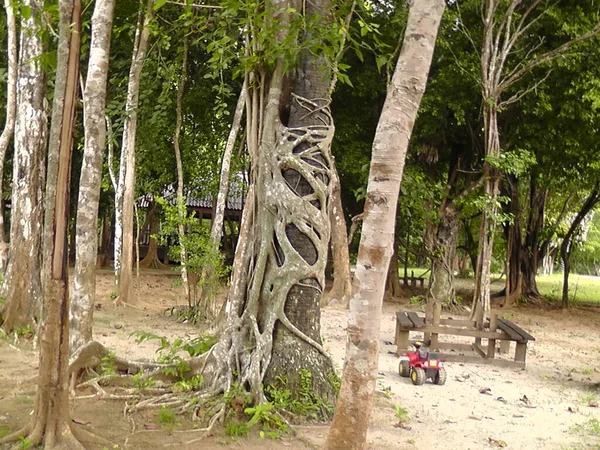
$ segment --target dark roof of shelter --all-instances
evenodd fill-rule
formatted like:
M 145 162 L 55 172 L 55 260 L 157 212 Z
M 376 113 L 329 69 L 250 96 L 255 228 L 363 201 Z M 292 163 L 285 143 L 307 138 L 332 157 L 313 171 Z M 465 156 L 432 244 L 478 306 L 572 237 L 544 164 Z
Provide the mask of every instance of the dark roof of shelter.
M 242 211 L 245 199 L 245 184 L 240 180 L 231 180 L 226 203 L 226 209 L 232 211 Z M 184 189 L 184 195 L 187 207 L 200 208 L 205 208 L 209 209 L 213 207 L 213 195 L 209 194 L 202 196 L 198 194 L 198 189 Z M 176 189 L 174 184 L 169 184 L 162 190 L 161 197 L 173 205 L 176 203 Z M 138 207 L 143 208 L 148 208 L 153 202 L 154 194 L 148 193 L 139 197 L 137 200 Z

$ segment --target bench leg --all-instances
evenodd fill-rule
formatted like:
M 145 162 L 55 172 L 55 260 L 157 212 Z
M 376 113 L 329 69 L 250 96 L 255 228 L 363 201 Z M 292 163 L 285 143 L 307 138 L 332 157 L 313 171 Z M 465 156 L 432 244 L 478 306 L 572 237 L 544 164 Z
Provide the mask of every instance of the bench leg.
M 440 304 L 436 302 L 433 306 L 432 310 L 433 314 L 433 326 L 435 327 L 439 327 L 441 311 L 441 304 Z M 438 334 L 436 333 L 432 333 L 431 335 L 431 339 L 430 348 L 433 349 L 437 348 L 438 344 Z
M 526 359 L 527 343 L 525 343 L 517 342 L 516 345 L 515 356 L 514 360 L 517 362 L 521 362 L 525 363 Z
M 408 349 L 409 345 L 409 331 L 405 331 L 396 329 L 396 342 L 397 346 L 396 355 L 401 356 L 405 354 Z
M 492 359 L 495 358 L 496 344 L 496 340 L 494 339 L 488 339 L 488 343 L 487 356 L 488 359 Z M 495 332 L 497 327 L 497 316 L 496 314 L 492 314 L 490 318 L 490 331 Z

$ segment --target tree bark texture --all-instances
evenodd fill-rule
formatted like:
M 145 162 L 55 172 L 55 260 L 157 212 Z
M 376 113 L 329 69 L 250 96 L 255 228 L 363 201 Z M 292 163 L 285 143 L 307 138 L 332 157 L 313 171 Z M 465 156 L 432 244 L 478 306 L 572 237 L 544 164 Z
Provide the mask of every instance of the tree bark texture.
M 122 199 L 117 192 L 116 201 L 122 200 L 121 204 L 116 206 L 116 210 L 121 219 L 122 233 L 118 281 L 119 302 L 129 303 L 134 301 L 133 282 L 133 251 L 134 243 L 133 239 L 134 231 L 133 225 L 135 184 L 135 151 L 137 120 L 137 111 L 141 76 L 150 33 L 149 24 L 153 17 L 153 2 L 149 0 L 143 20 L 138 22 L 132 58 L 132 62 L 129 74 L 128 89 L 125 110 L 126 117 L 124 125 L 120 170 L 119 175 L 119 188 L 123 188 Z M 114 245 L 117 246 L 117 238 Z
M 4 205 L 3 196 L 4 188 L 3 183 L 4 165 L 9 144 L 14 134 L 16 115 L 17 81 L 18 59 L 16 20 L 12 0 L 4 0 L 4 4 L 6 15 L 7 43 L 7 74 L 6 83 L 7 87 L 6 98 L 6 117 L 5 126 L 0 137 L 0 273 L 4 273 L 8 258 L 8 243 L 6 237 L 4 221 Z
M 325 448 L 350 450 L 365 448 L 373 394 L 375 389 L 379 351 L 381 312 L 386 276 L 393 243 L 397 202 L 407 148 L 414 123 L 426 83 L 440 23 L 445 7 L 444 0 L 415 0 L 410 8 L 403 45 L 375 135 L 368 184 L 362 232 L 356 269 L 358 292 L 351 298 L 345 364 L 338 404 Z
M 65 64 L 60 65 L 61 71 L 57 73 L 57 86 L 61 86 L 60 99 L 55 99 L 55 107 L 60 107 L 60 115 L 54 110 L 53 119 L 61 123 L 60 130 L 54 135 L 58 140 L 58 152 L 54 196 L 46 199 L 55 216 L 51 217 L 53 234 L 50 249 L 47 274 L 49 278 L 44 281 L 44 296 L 43 319 L 40 329 L 41 339 L 39 366 L 39 378 L 32 423 L 6 439 L 16 440 L 21 435 L 34 446 L 42 445 L 46 450 L 59 449 L 84 449 L 71 430 L 68 383 L 69 341 L 69 304 L 67 266 L 68 248 L 67 243 L 68 221 L 69 184 L 73 138 L 73 131 L 79 67 L 80 29 L 81 4 L 79 0 L 59 0 L 60 21 L 59 30 L 59 60 Z
M 574 245 L 573 241 L 583 221 L 588 214 L 600 201 L 600 185 L 597 181 L 590 193 L 579 211 L 575 217 L 567 233 L 563 239 L 560 249 L 561 258 L 564 264 L 562 299 L 562 304 L 563 308 L 569 308 L 569 284 L 568 286 L 570 271 L 570 259 Z
M 98 252 L 98 217 L 104 148 L 106 140 L 105 110 L 112 21 L 115 0 L 97 0 L 92 19 L 92 32 L 86 84 L 83 95 L 84 107 L 84 125 L 85 141 L 79 188 L 76 225 L 76 258 L 70 314 L 70 327 L 71 351 L 75 352 L 79 347 L 92 339 L 92 322 L 95 297 L 97 256 Z
M 331 289 L 327 294 L 327 298 L 326 303 L 335 299 L 346 306 L 352 293 L 349 252 L 348 246 L 347 227 L 342 203 L 340 182 L 335 165 L 332 169 L 333 182 L 332 197 L 332 207 L 330 216 L 331 228 L 331 240 L 330 244 L 334 270 L 333 277 L 333 284 Z
M 24 0 L 22 6 L 31 8 L 31 16 L 21 18 L 20 50 L 17 87 L 17 114 L 15 128 L 11 213 L 10 250 L 9 260 L 2 288 L 2 295 L 6 300 L 1 314 L 4 320 L 3 327 L 6 332 L 11 332 L 16 327 L 31 324 L 40 317 L 42 291 L 41 284 L 41 242 L 43 211 L 42 197 L 43 193 L 45 153 L 47 128 L 47 119 L 44 105 L 46 89 L 46 81 L 40 60 L 43 50 L 40 26 L 41 12 L 37 4 L 31 0 Z
M 452 201 L 447 198 L 440 208 L 439 221 L 432 234 L 431 243 L 431 272 L 427 297 L 429 302 L 431 302 L 433 307 L 437 304 L 447 307 L 454 305 L 456 301 L 453 266 L 456 255 L 460 225 L 460 213 Z

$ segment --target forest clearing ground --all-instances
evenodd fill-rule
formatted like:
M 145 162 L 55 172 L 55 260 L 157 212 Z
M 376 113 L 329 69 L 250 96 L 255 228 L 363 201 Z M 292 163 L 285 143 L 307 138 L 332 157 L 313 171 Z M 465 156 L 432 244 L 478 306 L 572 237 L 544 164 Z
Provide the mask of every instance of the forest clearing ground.
M 428 383 L 422 386 L 413 386 L 409 379 L 398 376 L 398 359 L 394 354 L 394 313 L 399 309 L 419 309 L 403 303 L 385 303 L 382 321 L 378 392 L 375 399 L 368 441 L 370 449 L 480 449 L 503 445 L 511 449 L 600 449 L 600 409 L 588 405 L 600 402 L 600 309 L 577 308 L 567 312 L 534 308 L 517 308 L 504 314 L 537 338 L 529 347 L 526 371 L 482 365 L 451 363 L 447 364 L 448 382 L 444 387 Z M 326 425 L 298 427 L 295 436 L 287 436 L 280 440 L 227 437 L 222 430 L 198 443 L 184 444 L 198 437 L 191 422 L 177 416 L 174 423 L 160 424 L 157 411 L 136 413 L 128 419 L 123 416 L 124 402 L 90 398 L 72 401 L 72 419 L 123 448 L 140 449 L 162 448 L 169 443 L 183 449 L 193 448 L 294 449 L 318 448 L 324 443 L 328 429 Z M 177 274 L 163 271 L 144 271 L 140 279 L 140 302 L 133 307 L 115 307 L 110 299 L 112 277 L 110 272 L 102 271 L 97 286 L 99 308 L 95 312 L 95 338 L 119 356 L 134 359 L 155 358 L 158 345 L 152 341 L 136 344 L 131 332 L 144 330 L 171 338 L 197 335 L 197 327 L 179 323 L 164 313 L 165 309 L 180 303 L 180 288 L 172 286 Z M 25 423 L 32 409 L 38 360 L 36 351 L 26 344 L 13 347 L 0 339 L 0 432 L 16 429 Z M 324 308 L 322 315 L 322 332 L 326 349 L 331 353 L 338 370 L 342 367 L 345 348 L 347 312 L 337 305 Z M 404 428 L 396 427 L 395 404 L 406 409 L 410 420 Z M 442 337 L 445 341 L 468 342 L 460 338 Z M 479 393 L 481 387 L 490 388 L 490 395 Z M 531 404 L 522 401 L 524 395 Z

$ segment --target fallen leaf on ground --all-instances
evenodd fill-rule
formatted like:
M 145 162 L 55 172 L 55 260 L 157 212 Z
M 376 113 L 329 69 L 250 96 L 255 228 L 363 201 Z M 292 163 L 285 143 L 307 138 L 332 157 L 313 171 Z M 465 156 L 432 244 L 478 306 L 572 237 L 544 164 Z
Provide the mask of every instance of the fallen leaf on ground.
M 497 440 L 490 437 L 487 439 L 491 446 L 496 447 L 502 448 L 507 447 L 507 443 L 505 441 L 501 440 Z
M 480 421 L 482 420 L 482 419 L 472 415 L 468 417 L 470 418 L 469 419 Z
M 499 397 L 495 400 L 505 403 L 507 403 L 507 400 L 502 397 Z
M 394 426 L 394 427 L 399 428 L 401 428 L 405 430 L 410 431 L 412 428 L 409 426 L 402 423 L 396 423 Z
M 511 417 L 516 418 L 523 418 L 524 416 L 525 415 L 517 414 L 513 414 L 513 416 Z
M 595 407 L 597 408 L 599 406 L 597 401 L 593 401 L 589 402 L 588 406 L 591 407 Z
M 572 413 L 576 413 L 578 412 L 578 408 L 576 407 L 568 407 L 568 412 Z
M 479 389 L 479 393 L 489 395 L 491 395 L 491 388 L 487 387 L 482 387 Z

